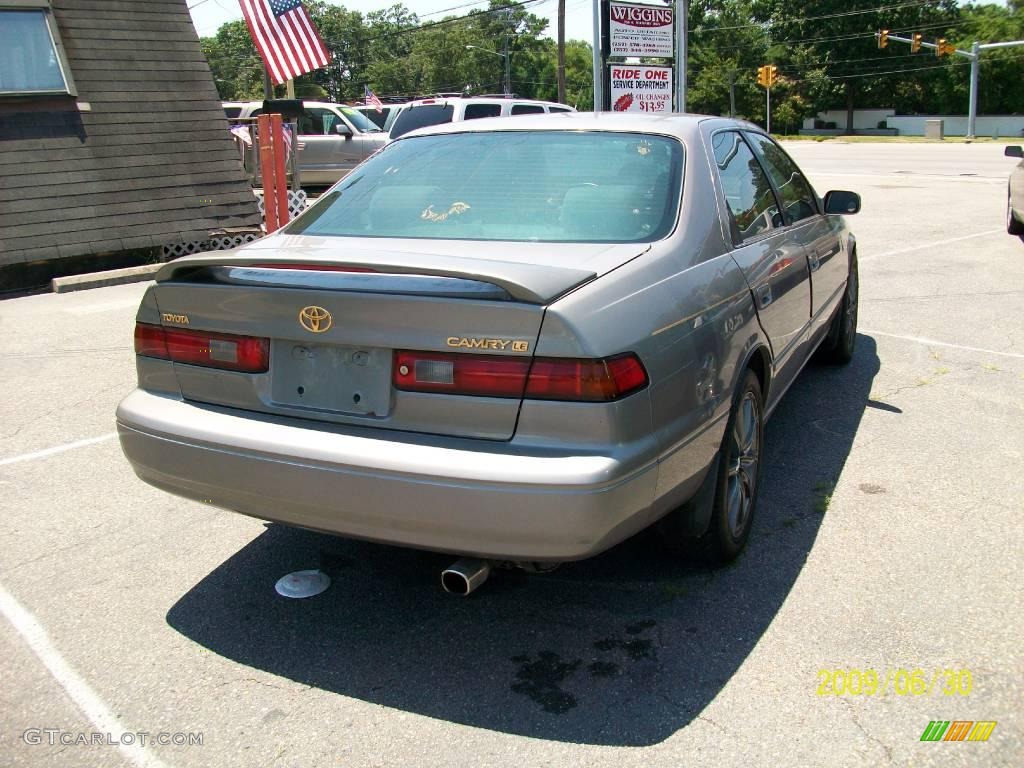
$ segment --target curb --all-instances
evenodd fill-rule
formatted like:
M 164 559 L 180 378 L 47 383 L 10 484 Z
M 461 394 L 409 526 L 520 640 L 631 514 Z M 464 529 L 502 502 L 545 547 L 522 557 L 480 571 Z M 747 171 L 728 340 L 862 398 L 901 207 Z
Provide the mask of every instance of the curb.
M 62 293 L 123 284 L 146 281 L 152 278 L 165 264 L 162 263 L 139 266 L 56 278 L 51 279 L 51 288 L 54 293 Z

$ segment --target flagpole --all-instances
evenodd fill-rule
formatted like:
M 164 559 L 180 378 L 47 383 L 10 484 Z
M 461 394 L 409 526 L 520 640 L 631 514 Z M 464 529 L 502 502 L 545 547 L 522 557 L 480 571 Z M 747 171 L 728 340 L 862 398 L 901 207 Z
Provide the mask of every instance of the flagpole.
M 274 98 L 274 93 L 269 71 L 264 66 L 263 75 L 264 97 L 266 100 L 270 100 Z

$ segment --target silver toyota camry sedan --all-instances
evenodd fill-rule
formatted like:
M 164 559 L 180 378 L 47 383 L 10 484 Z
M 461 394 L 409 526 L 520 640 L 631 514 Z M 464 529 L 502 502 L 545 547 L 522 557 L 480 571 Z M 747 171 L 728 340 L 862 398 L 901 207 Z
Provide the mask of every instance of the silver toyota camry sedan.
M 169 492 L 256 517 L 344 536 L 464 555 L 481 569 L 496 561 L 534 567 L 593 556 L 656 522 L 670 548 L 733 559 L 748 541 L 761 476 L 765 420 L 813 353 L 836 364 L 851 360 L 856 334 L 858 286 L 856 241 L 839 214 L 857 213 L 861 203 L 854 192 L 832 191 L 820 197 L 778 143 L 752 124 L 715 117 L 563 114 L 473 121 L 417 131 L 394 142 L 362 164 L 283 231 L 240 249 L 179 259 L 164 266 L 139 307 L 135 336 L 139 385 L 116 410 L 122 448 L 141 479 Z M 458 570 L 466 592 L 483 571 Z

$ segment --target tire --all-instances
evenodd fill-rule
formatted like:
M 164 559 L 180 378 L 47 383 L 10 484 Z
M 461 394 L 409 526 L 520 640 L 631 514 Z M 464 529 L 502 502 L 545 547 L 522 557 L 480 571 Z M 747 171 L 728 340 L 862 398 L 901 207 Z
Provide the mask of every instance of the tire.
M 1024 223 L 1020 222 L 1015 216 L 1012 208 L 1010 198 L 1008 192 L 1007 207 L 1007 232 L 1012 235 L 1024 236 Z
M 763 399 L 759 378 L 748 368 L 736 393 L 726 426 L 717 467 L 717 476 L 712 478 L 710 518 L 706 532 L 698 538 L 685 537 L 693 502 L 684 505 L 667 516 L 657 528 L 662 545 L 673 555 L 691 558 L 695 557 L 717 564 L 732 561 L 742 552 L 749 538 L 763 466 L 764 415 Z
M 859 295 L 859 275 L 857 261 L 854 253 L 846 286 L 841 304 L 831 322 L 830 328 L 823 343 L 819 348 L 817 356 L 821 361 L 830 364 L 847 364 L 852 360 L 856 343 Z

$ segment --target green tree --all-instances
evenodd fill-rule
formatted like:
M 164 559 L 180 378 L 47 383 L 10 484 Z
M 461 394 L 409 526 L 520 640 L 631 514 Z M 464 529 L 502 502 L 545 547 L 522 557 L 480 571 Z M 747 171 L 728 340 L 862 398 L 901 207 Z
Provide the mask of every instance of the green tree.
M 766 25 L 770 36 L 769 56 L 781 63 L 780 68 L 793 84 L 818 83 L 818 93 L 804 93 L 809 106 L 816 110 L 843 105 L 847 111 L 846 129 L 852 131 L 853 111 L 858 106 L 897 106 L 901 100 L 923 94 L 929 85 L 943 80 L 943 68 L 925 54 L 910 55 L 909 47 L 896 51 L 891 43 L 888 50 L 878 50 L 874 34 L 880 28 L 910 32 L 919 31 L 939 36 L 959 17 L 955 0 L 941 0 L 929 5 L 897 4 L 881 7 L 877 0 L 824 0 L 811 6 L 800 0 L 761 0 L 755 7 L 756 17 Z M 902 92 L 900 87 L 910 83 L 911 93 Z

